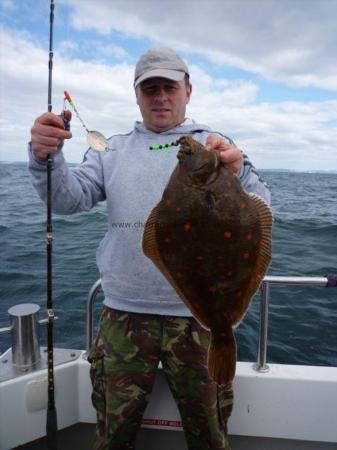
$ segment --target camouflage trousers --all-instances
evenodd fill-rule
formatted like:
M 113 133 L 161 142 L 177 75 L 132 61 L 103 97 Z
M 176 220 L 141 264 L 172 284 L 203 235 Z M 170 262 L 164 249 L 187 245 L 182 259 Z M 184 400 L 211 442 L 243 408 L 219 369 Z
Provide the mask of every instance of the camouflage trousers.
M 163 316 L 122 312 L 103 307 L 98 335 L 88 357 L 91 364 L 90 374 L 93 387 L 92 402 L 97 411 L 96 440 L 94 446 L 94 450 L 130 450 L 135 448 L 135 442 L 154 382 L 155 374 L 160 360 L 169 386 L 178 406 L 189 450 L 229 450 L 227 436 L 227 421 L 231 413 L 233 402 L 233 390 L 219 387 L 209 379 L 207 368 L 207 353 L 209 334 L 192 318 Z

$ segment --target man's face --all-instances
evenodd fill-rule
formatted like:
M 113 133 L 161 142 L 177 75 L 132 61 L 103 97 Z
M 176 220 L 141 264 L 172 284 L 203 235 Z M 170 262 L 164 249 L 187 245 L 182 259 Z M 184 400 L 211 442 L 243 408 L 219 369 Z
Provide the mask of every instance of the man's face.
M 189 101 L 192 89 L 191 85 L 186 85 L 185 80 L 177 82 L 162 78 L 150 78 L 139 85 L 136 89 L 136 97 L 145 126 L 152 131 L 159 132 L 168 131 L 184 121 L 185 117 L 186 106 Z

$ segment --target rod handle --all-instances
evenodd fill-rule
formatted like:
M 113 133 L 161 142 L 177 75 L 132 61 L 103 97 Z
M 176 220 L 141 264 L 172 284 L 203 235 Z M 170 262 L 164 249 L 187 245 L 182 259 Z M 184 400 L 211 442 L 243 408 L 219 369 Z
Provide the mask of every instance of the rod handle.
M 47 446 L 48 450 L 57 450 L 57 433 L 58 429 L 57 424 L 57 415 L 55 406 L 50 408 L 48 408 L 47 413 L 46 436 L 47 434 Z

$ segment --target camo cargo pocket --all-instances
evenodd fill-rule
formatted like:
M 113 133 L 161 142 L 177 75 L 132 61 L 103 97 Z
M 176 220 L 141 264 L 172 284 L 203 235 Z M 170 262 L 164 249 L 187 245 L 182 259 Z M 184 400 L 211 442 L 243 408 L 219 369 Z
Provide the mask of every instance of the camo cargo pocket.
M 106 387 L 106 383 L 104 373 L 104 355 L 102 349 L 94 345 L 90 351 L 88 356 L 88 360 L 91 364 L 90 371 L 90 377 L 92 385 L 92 402 L 94 407 L 97 411 L 98 419 L 105 417 L 106 405 L 105 395 Z

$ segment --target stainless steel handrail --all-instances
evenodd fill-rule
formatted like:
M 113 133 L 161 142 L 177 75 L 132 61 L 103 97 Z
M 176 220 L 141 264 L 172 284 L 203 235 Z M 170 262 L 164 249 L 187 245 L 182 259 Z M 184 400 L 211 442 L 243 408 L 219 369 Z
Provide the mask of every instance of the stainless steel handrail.
M 86 328 L 86 353 L 88 353 L 92 345 L 93 341 L 93 308 L 95 300 L 97 296 L 97 295 L 101 289 L 101 279 L 98 279 L 92 286 L 89 292 L 87 300 L 86 317 L 87 315 Z
M 261 286 L 260 316 L 259 335 L 258 354 L 257 361 L 254 365 L 254 369 L 259 372 L 268 372 L 269 368 L 266 362 L 267 360 L 267 347 L 268 325 L 269 298 L 270 296 L 270 285 L 273 284 L 302 285 L 322 286 L 327 287 L 329 279 L 326 277 L 304 277 L 270 276 L 266 276 L 263 280 Z
M 258 353 L 257 361 L 254 365 L 254 369 L 259 372 L 266 372 L 270 369 L 266 363 L 267 359 L 267 347 L 268 325 L 268 317 L 270 290 L 270 285 L 273 284 L 300 285 L 322 286 L 326 287 L 329 286 L 329 277 L 309 277 L 265 276 L 260 287 L 261 292 L 259 336 Z M 101 287 L 101 280 L 99 279 L 92 286 L 88 295 L 87 304 L 87 326 L 86 347 L 86 351 L 88 354 L 93 342 L 93 308 L 94 302 Z M 333 287 L 337 287 L 336 277 L 334 277 Z

